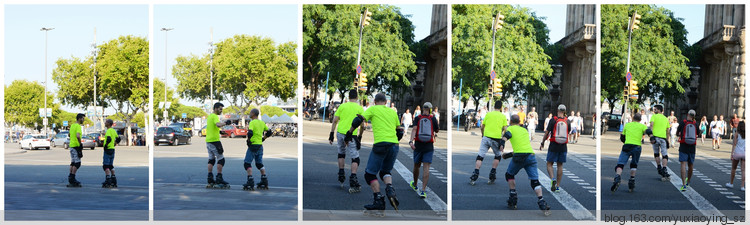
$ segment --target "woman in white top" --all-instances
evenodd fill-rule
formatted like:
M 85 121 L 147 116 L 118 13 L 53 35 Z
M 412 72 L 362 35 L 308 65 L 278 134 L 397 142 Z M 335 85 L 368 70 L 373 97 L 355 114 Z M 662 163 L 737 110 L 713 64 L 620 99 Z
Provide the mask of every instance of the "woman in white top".
M 677 137 L 677 130 L 679 126 L 679 123 L 678 123 L 676 118 L 673 118 L 670 122 L 670 130 L 671 138 L 670 140 L 671 148 L 676 148 L 675 141 L 676 143 Z
M 413 117 L 409 110 L 410 109 L 406 109 L 406 111 L 402 116 L 402 124 L 407 128 L 411 127 L 413 119 Z
M 736 137 L 733 142 L 733 146 L 731 155 L 732 167 L 730 175 L 730 181 L 725 186 L 729 188 L 733 188 L 733 183 L 735 176 L 737 166 L 740 165 L 741 169 L 741 180 L 742 178 L 741 187 L 741 191 L 745 191 L 745 144 L 744 136 L 745 134 L 745 121 L 740 121 L 735 134 L 733 135 Z

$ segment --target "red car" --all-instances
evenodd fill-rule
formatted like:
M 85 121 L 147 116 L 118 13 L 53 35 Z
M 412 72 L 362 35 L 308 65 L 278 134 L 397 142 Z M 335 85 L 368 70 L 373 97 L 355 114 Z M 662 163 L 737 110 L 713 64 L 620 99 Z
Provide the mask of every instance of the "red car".
M 228 137 L 226 136 L 233 138 L 238 136 L 247 137 L 248 130 L 245 127 L 233 125 L 227 125 L 223 127 L 222 128 L 222 132 L 221 136 L 224 137 Z

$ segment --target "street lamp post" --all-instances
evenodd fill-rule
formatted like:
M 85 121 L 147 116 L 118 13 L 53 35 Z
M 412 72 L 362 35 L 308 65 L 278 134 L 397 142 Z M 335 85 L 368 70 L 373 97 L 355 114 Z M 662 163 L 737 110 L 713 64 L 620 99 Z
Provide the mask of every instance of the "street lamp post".
M 165 31 L 165 78 L 164 82 L 165 88 L 164 93 L 164 97 L 163 110 L 164 108 L 163 114 L 164 118 L 164 122 L 166 125 L 167 117 L 167 86 L 167 70 L 168 66 L 167 59 L 167 49 L 168 31 L 170 31 L 174 29 L 175 28 L 161 28 L 161 31 Z
M 43 123 L 44 129 L 44 135 L 48 135 L 47 126 L 47 116 L 48 112 L 47 107 L 47 44 L 48 46 L 47 41 L 48 40 L 47 35 L 48 31 L 55 29 L 53 28 L 46 28 L 44 27 L 39 30 L 46 32 L 45 33 L 45 67 L 44 72 L 45 78 L 44 103 L 44 119 Z
M 94 111 L 94 119 L 96 120 L 100 120 L 100 126 L 103 128 L 104 125 L 102 121 L 102 117 L 99 117 L 98 113 L 97 112 L 97 81 L 96 66 L 98 53 L 98 49 L 96 45 L 97 44 L 96 39 L 96 28 L 94 28 L 94 42 L 92 43 L 92 47 L 94 48 L 92 52 L 93 56 L 93 61 L 94 91 L 94 97 L 93 101 Z
M 210 29 L 211 36 L 211 40 L 209 43 L 209 63 L 210 69 L 209 67 L 210 79 L 210 102 L 209 107 L 213 107 L 214 100 L 213 95 L 213 66 L 212 64 L 214 51 L 213 38 L 213 28 Z

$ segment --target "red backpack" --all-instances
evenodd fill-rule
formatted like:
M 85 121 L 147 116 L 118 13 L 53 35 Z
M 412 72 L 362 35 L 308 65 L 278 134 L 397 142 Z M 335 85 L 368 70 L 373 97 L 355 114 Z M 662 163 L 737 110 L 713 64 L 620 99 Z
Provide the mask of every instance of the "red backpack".
M 552 132 L 549 138 L 551 142 L 554 142 L 560 144 L 567 144 L 568 140 L 568 130 L 569 126 L 566 118 L 553 117 L 554 123 Z
M 415 140 L 418 141 L 425 143 L 433 143 L 434 141 L 434 133 L 432 121 L 432 115 L 419 115 L 418 118 L 418 124 L 415 125 L 416 129 L 416 134 Z

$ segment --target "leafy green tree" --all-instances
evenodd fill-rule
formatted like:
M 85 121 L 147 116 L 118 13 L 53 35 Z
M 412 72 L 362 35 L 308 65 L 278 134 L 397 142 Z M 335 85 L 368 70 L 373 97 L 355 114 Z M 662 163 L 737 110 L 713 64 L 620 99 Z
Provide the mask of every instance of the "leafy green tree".
M 164 118 L 163 117 L 163 113 L 164 109 L 161 107 L 159 107 L 159 103 L 164 102 L 164 91 L 165 85 L 162 81 L 158 79 L 154 79 L 153 82 L 154 85 L 153 90 L 153 95 L 154 101 L 153 101 L 155 112 L 154 110 L 154 115 L 156 119 L 155 122 L 162 122 Z M 178 113 L 177 107 L 179 107 L 179 103 L 177 98 L 175 96 L 174 89 L 167 87 L 167 101 L 170 105 L 170 107 L 167 111 L 169 117 L 173 115 L 177 117 Z
M 453 46 L 452 72 L 453 93 L 458 94 L 461 79 L 463 79 L 463 92 L 460 98 L 464 102 L 470 98 L 476 102 L 487 96 L 487 92 L 490 82 L 490 72 L 492 41 L 492 24 L 498 11 L 505 16 L 504 23 L 501 29 L 497 31 L 495 45 L 496 49 L 494 70 L 501 79 L 503 86 L 503 93 L 500 99 L 504 100 L 510 97 L 525 97 L 544 93 L 547 89 L 546 85 L 553 72 L 548 62 L 551 58 L 545 52 L 544 47 L 548 46 L 548 30 L 545 24 L 535 14 L 530 12 L 528 8 L 508 5 L 453 5 L 452 16 L 452 40 Z
M 4 112 L 4 116 L 6 123 L 20 125 L 37 129 L 43 128 L 43 118 L 39 116 L 39 109 L 44 107 L 44 86 L 35 81 L 21 80 L 14 80 L 11 84 L 4 87 L 4 99 L 5 103 Z M 52 116 L 49 121 L 51 125 L 55 120 L 59 118 L 60 114 L 59 104 L 53 102 L 54 98 L 54 94 L 48 91 L 47 94 L 47 107 L 53 109 Z M 34 123 L 37 123 L 37 127 L 34 127 Z
M 148 83 L 149 75 L 148 65 L 149 57 L 148 42 L 145 37 L 137 37 L 129 35 L 108 41 L 98 46 L 99 52 L 96 65 L 97 77 L 98 105 L 114 108 L 117 113 L 121 113 L 124 121 L 129 123 L 135 117 L 137 112 L 145 110 L 148 103 L 149 93 Z M 93 103 L 93 58 L 89 56 L 85 60 L 74 57 L 70 59 L 60 59 L 55 63 L 59 66 L 53 70 L 53 81 L 58 84 L 58 88 L 61 92 L 59 96 L 62 103 L 82 108 Z
M 216 51 L 213 64 L 214 70 L 214 97 L 221 101 L 228 101 L 230 105 L 237 106 L 242 115 L 250 105 L 256 105 L 265 101 L 268 97 L 273 96 L 286 100 L 295 97 L 297 84 L 297 67 L 296 44 L 292 42 L 283 43 L 276 45 L 272 39 L 257 36 L 235 35 L 216 44 Z M 173 75 L 178 81 L 178 92 L 181 97 L 194 100 L 203 100 L 209 98 L 210 86 L 210 78 L 208 60 L 208 55 L 198 56 L 178 56 L 177 63 L 173 67 Z
M 637 10 L 638 14 L 642 15 L 640 29 L 636 29 L 632 35 L 631 65 L 630 70 L 634 80 L 638 80 L 639 90 L 639 97 L 634 104 L 641 104 L 645 99 L 657 100 L 663 97 L 667 100 L 685 92 L 679 80 L 689 78 L 690 72 L 687 66 L 688 58 L 683 55 L 681 48 L 689 48 L 686 37 L 687 32 L 680 20 L 675 18 L 672 12 L 664 8 L 651 5 L 601 5 L 602 23 L 601 32 L 602 36 L 601 43 L 602 98 L 612 105 L 623 98 L 622 93 L 624 89 L 627 63 L 628 30 L 629 17 Z
M 56 124 L 57 129 L 58 128 L 62 127 L 63 123 L 63 121 L 68 121 L 68 126 L 69 126 L 76 121 L 76 117 L 78 113 L 74 113 L 65 111 L 63 110 L 59 110 L 58 115 L 59 116 L 52 116 L 54 117 L 50 120 L 50 124 Z M 85 117 L 83 125 L 86 126 L 84 125 L 92 126 L 93 124 L 92 120 L 91 120 L 87 117 Z
M 343 93 L 347 90 L 352 88 L 356 73 L 356 68 L 359 39 L 359 26 L 361 14 L 366 7 L 372 14 L 371 24 L 363 28 L 361 63 L 364 72 L 368 77 L 368 94 L 372 91 L 393 91 L 398 88 L 409 87 L 414 77 L 412 73 L 416 71 L 414 60 L 415 55 L 410 49 L 409 45 L 413 43 L 413 26 L 410 20 L 400 12 L 398 7 L 386 5 L 355 5 L 340 4 L 336 5 L 303 5 L 303 84 L 312 91 L 312 99 L 318 99 L 317 93 L 319 88 L 325 88 L 326 74 L 330 73 L 327 92 L 331 95 L 335 92 Z

